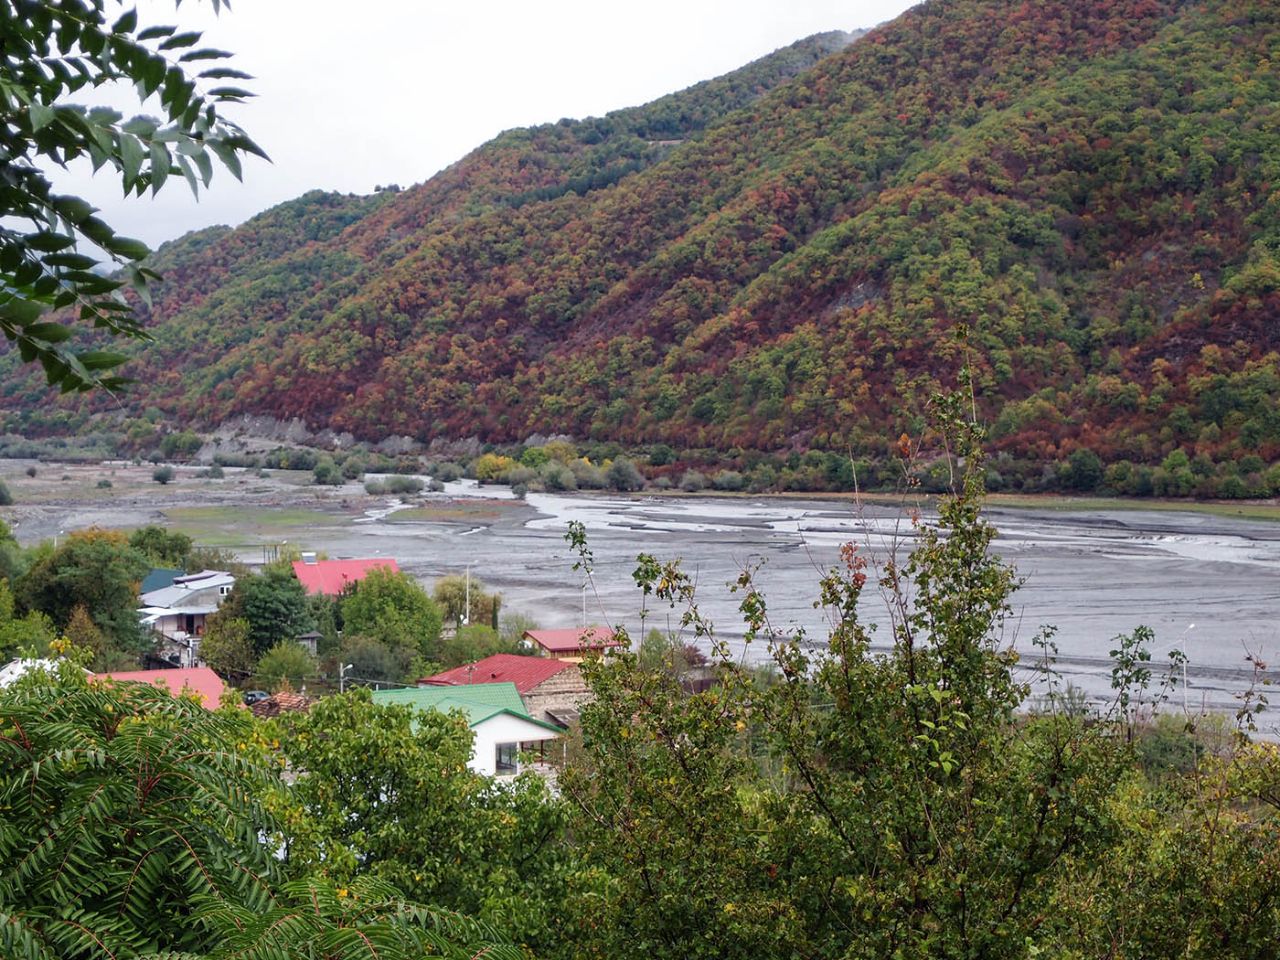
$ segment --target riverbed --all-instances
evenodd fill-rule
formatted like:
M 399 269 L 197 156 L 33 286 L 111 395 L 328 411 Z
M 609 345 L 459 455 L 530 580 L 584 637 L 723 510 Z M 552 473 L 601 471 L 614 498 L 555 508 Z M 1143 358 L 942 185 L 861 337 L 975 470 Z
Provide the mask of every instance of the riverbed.
M 530 494 L 521 502 L 506 490 L 463 481 L 409 503 L 366 495 L 358 484 L 326 489 L 307 484 L 308 476 L 276 472 L 265 478 L 229 469 L 224 480 L 200 479 L 189 469 L 164 488 L 149 481 L 150 468 L 111 466 L 112 489 L 97 488 L 92 467 L 44 468 L 36 479 L 24 477 L 20 461 L 9 461 L 2 472 L 19 503 L 4 512 L 24 543 L 93 524 L 124 527 L 156 522 L 189 532 L 199 541 L 233 550 L 247 562 L 261 561 L 264 545 L 285 543 L 335 556 L 388 556 L 425 583 L 470 569 L 472 575 L 503 594 L 505 607 L 550 628 L 598 622 L 640 628 L 641 597 L 631 577 L 637 553 L 678 560 L 696 583 L 700 609 L 745 660 L 767 658 L 764 644 L 743 648 L 738 601 L 726 586 L 749 567 L 767 596 L 772 629 L 785 634 L 799 630 L 820 649 L 828 624 L 814 604 L 820 573 L 837 562 L 840 545 L 852 541 L 875 563 L 910 549 L 912 529 L 903 509 L 890 504 L 780 497 L 687 497 Z M 1099 705 L 1109 699 L 1112 639 L 1143 624 L 1155 630 L 1154 670 L 1159 676 L 1171 650 L 1186 650 L 1187 709 L 1232 712 L 1256 679 L 1248 657 L 1270 664 L 1280 646 L 1280 523 L 1254 518 L 1103 506 L 1086 509 L 992 508 L 988 514 L 999 531 L 995 549 L 1022 577 L 1001 642 L 1014 647 L 1028 666 L 1041 656 L 1031 640 L 1044 625 L 1056 627 L 1057 671 Z M 595 574 L 586 584 L 563 535 L 573 519 L 586 526 Z M 678 627 L 681 612 L 654 607 L 651 600 L 645 626 Z M 884 624 L 886 604 L 873 588 L 865 596 L 867 619 Z M 1185 692 L 1176 689 L 1171 702 L 1181 710 Z

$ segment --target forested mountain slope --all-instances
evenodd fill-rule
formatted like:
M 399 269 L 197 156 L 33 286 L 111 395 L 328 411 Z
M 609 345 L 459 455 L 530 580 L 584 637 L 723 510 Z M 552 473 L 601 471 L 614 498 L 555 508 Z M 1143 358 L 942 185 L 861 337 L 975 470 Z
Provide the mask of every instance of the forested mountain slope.
M 516 441 L 534 432 L 723 449 L 822 449 L 873 455 L 918 422 L 925 398 L 969 364 L 1007 469 L 1025 476 L 1084 447 L 1111 462 L 1158 463 L 1179 448 L 1208 469 L 1246 457 L 1251 476 L 1279 457 L 1280 235 L 1280 11 L 1259 0 L 934 0 L 819 61 L 814 40 L 747 68 L 759 76 L 713 82 L 633 111 L 504 134 L 423 186 L 367 200 L 306 197 L 233 231 L 166 250 L 168 281 L 152 318 L 157 343 L 142 350 L 132 372 L 141 382 L 128 401 L 208 424 L 241 412 L 270 412 L 374 438 L 393 433 Z M 31 409 L 48 401 L 9 380 L 7 407 Z M 272 218 L 294 232 L 288 243 L 258 235 Z

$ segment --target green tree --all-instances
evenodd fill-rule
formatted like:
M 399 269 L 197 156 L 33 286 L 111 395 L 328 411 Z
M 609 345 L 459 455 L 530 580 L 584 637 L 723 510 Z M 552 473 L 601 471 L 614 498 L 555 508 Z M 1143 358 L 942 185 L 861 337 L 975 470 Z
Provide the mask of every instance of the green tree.
M 450 575 L 437 580 L 433 588 L 432 595 L 441 612 L 444 622 L 460 625 L 466 620 L 473 624 L 485 623 L 496 627 L 502 599 L 499 594 L 489 593 L 483 583 L 476 577 L 468 577 L 456 575 Z
M 255 669 L 256 659 L 250 639 L 250 623 L 244 618 L 209 617 L 206 623 L 206 629 L 199 646 L 199 656 L 209 667 L 238 684 L 248 679 Z
M 519 653 L 518 644 L 486 624 L 474 623 L 469 625 L 460 627 L 442 641 L 439 656 L 440 663 L 446 668 L 472 662 L 497 653 Z
M 606 472 L 606 482 L 610 489 L 625 492 L 631 492 L 643 489 L 645 482 L 643 475 L 632 461 L 623 457 L 619 457 L 612 462 Z
M 416 654 L 430 659 L 436 657 L 440 638 L 442 615 L 440 608 L 417 582 L 405 572 L 375 567 L 340 602 L 342 628 L 345 635 L 369 637 L 391 648 L 410 650 L 410 657 Z
M 307 597 L 304 589 L 288 567 L 270 564 L 260 573 L 238 579 L 232 591 L 215 616 L 229 619 L 240 618 L 247 620 L 250 626 L 249 639 L 255 654 L 260 656 L 276 643 L 283 640 L 293 641 L 299 636 L 310 631 L 313 626 L 308 614 Z
M 298 689 L 317 676 L 317 665 L 315 660 L 301 644 L 290 640 L 282 640 L 266 651 L 258 661 L 254 675 L 254 682 L 265 689 L 276 690 L 287 688 Z
M 168 465 L 164 465 L 156 468 L 152 474 L 152 479 L 156 482 L 162 485 L 166 485 L 174 479 L 175 473 L 174 469 Z
M 309 712 L 283 715 L 269 725 L 291 769 L 300 771 L 290 793 L 307 815 L 292 820 L 285 834 L 286 870 L 301 877 L 319 868 L 336 881 L 369 875 L 390 882 L 413 897 L 463 911 L 515 932 L 522 942 L 536 946 L 556 936 L 555 923 L 568 865 L 562 841 L 566 812 L 539 777 L 524 774 L 500 791 L 467 767 L 473 737 L 461 715 L 413 711 L 407 707 L 374 704 L 365 689 L 320 699 Z
M 156 566 L 185 569 L 193 546 L 192 538 L 183 533 L 168 531 L 158 526 L 150 525 L 134 530 L 129 537 L 129 545 L 142 554 Z
M 201 949 L 208 945 L 202 925 L 184 919 L 208 897 L 256 911 L 269 907 L 279 865 L 259 836 L 274 825 L 262 801 L 271 790 L 269 773 L 233 746 L 248 734 L 248 717 L 212 713 L 192 699 L 177 698 L 149 684 L 90 684 L 70 665 L 58 677 L 32 676 L 0 695 L 0 791 L 7 799 L 0 839 L 0 952 L 7 957 L 75 960 Z
M 115 650 L 136 656 L 146 645 L 136 611 L 139 584 L 150 568 L 147 559 L 130 545 L 123 532 L 92 529 L 70 533 L 56 550 L 51 550 L 40 557 L 14 585 L 15 596 L 24 611 L 40 611 L 50 618 L 57 629 L 65 630 L 75 607 L 83 605 Z
M 97 169 L 107 165 L 119 173 L 125 194 L 159 190 L 171 174 L 183 176 L 194 193 L 210 183 L 215 157 L 239 178 L 244 154 L 265 155 L 241 130 L 218 112 L 224 104 L 241 102 L 250 94 L 224 82 L 247 76 L 217 62 L 228 54 L 199 46 L 201 35 L 171 26 L 143 27 L 133 10 L 109 18 L 107 0 L 30 4 L 0 1 L 0 36 L 4 36 L 4 57 L 0 61 L 0 111 L 5 117 L 0 143 L 6 175 L 0 179 L 0 221 L 7 223 L 0 235 L 0 329 L 26 362 L 40 362 L 50 383 L 67 390 L 117 386 L 124 381 L 111 373 L 126 357 L 103 349 L 73 350 L 73 329 L 65 319 L 48 319 L 49 309 L 74 309 L 85 324 L 114 336 L 148 339 L 120 292 L 127 282 L 145 298 L 156 275 L 140 264 L 150 252 L 142 242 L 119 236 L 79 197 L 56 194 L 45 170 L 85 158 Z M 112 108 L 80 106 L 68 99 L 106 84 L 136 90 L 142 105 L 161 115 L 125 118 Z M 100 248 L 125 275 L 124 280 L 104 276 L 96 259 L 76 247 L 86 242 Z
M 214 711 L 149 684 L 103 684 L 89 681 L 69 662 L 54 675 L 37 671 L 0 693 L 0 795 L 5 797 L 5 816 L 0 822 L 0 954 L 8 960 L 119 960 L 180 956 L 201 960 L 293 960 L 334 954 L 366 960 L 419 960 L 424 956 L 518 958 L 521 954 L 499 943 L 490 928 L 457 914 L 406 902 L 392 886 L 369 877 L 340 886 L 318 876 L 285 883 L 278 842 L 303 817 L 247 710 Z
M 351 665 L 347 682 L 378 681 L 411 682 L 417 677 L 410 676 L 413 663 L 422 661 L 414 656 L 411 648 L 403 646 L 392 646 L 371 637 L 354 635 L 345 638 L 338 652 L 339 662 Z
M 20 617 L 16 615 L 14 597 L 8 583 L 0 578 L 0 662 L 7 662 L 15 657 L 29 653 L 38 657 L 44 656 L 50 643 L 54 640 L 56 635 L 53 625 L 47 616 L 39 612 L 32 612 Z

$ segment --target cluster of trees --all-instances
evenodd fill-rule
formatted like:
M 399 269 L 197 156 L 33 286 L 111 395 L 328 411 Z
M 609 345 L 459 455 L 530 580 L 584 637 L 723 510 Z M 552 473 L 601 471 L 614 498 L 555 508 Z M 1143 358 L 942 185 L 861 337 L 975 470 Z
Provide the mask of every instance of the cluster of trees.
M 24 654 L 45 655 L 56 640 L 66 638 L 91 654 L 88 664 L 95 671 L 136 668 L 142 655 L 149 651 L 152 643 L 138 621 L 137 602 L 140 582 L 153 567 L 180 569 L 239 568 L 229 556 L 220 551 L 196 547 L 188 536 L 150 525 L 129 533 L 92 528 L 26 548 L 19 547 L 9 528 L 0 523 L 0 661 Z
M 336 597 L 307 594 L 286 559 L 265 566 L 260 572 L 243 571 L 219 610 L 208 618 L 199 651 L 203 661 L 238 686 L 254 685 L 268 689 L 333 686 L 341 665 L 351 664 L 347 673 L 353 683 L 406 682 L 498 652 L 518 653 L 526 621 L 518 616 L 500 617 L 501 599 L 478 579 L 452 576 L 439 579 L 429 594 L 407 573 L 377 567 Z M 301 636 L 318 633 L 315 657 L 297 641 Z
M 920 524 L 913 553 L 877 564 L 850 545 L 818 586 L 831 626 L 828 652 L 777 632 L 749 570 L 737 582 L 748 642 L 768 644 L 772 668 L 748 670 L 698 611 L 694 582 L 678 565 L 641 555 L 635 575 L 647 611 L 670 603 L 685 625 L 679 637 L 649 634 L 635 650 L 583 665 L 592 692 L 553 793 L 532 773 L 499 787 L 467 769 L 471 740 L 463 717 L 374 705 L 364 690 L 323 699 L 309 712 L 261 722 L 231 705 L 214 714 L 148 686 L 101 688 L 71 668 L 57 678 L 35 675 L 0 695 L 0 790 L 9 799 L 0 841 L 0 940 L 7 957 L 72 960 L 178 953 L 202 957 L 407 956 L 456 955 L 629 958 L 1169 956 L 1247 958 L 1270 955 L 1280 934 L 1280 753 L 1247 736 L 1258 702 L 1243 704 L 1236 731 L 1206 718 L 1171 715 L 1152 721 L 1178 671 L 1161 680 L 1144 628 L 1115 641 L 1112 703 L 1097 710 L 1052 681 L 1052 634 L 1040 638 L 1049 693 L 1023 712 L 1028 692 L 1002 639 L 1017 576 L 989 552 L 995 532 L 980 513 L 985 464 L 974 433 L 960 429 L 950 446 L 968 467 L 935 526 Z M 718 684 L 696 694 L 681 680 L 691 663 L 687 640 L 710 652 Z M 591 569 L 581 527 L 568 536 Z M 867 615 L 868 598 L 888 604 L 887 617 Z

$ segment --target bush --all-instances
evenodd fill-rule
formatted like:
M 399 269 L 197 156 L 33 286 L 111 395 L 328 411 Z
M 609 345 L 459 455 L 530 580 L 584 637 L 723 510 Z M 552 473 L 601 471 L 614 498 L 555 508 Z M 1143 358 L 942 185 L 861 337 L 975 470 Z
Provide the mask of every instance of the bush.
M 152 474 L 152 479 L 156 482 L 163 485 L 171 482 L 174 478 L 175 472 L 171 466 L 165 465 L 155 469 Z
M 706 477 L 701 473 L 695 470 L 687 470 L 681 478 L 679 486 L 681 490 L 687 492 L 698 492 L 704 489 L 706 485 Z
M 113 485 L 111 480 L 104 478 L 97 481 L 96 487 L 99 489 L 110 489 Z
M 365 471 L 365 464 L 359 457 L 351 456 L 346 459 L 341 468 L 341 472 L 344 478 L 352 480 L 358 479 Z
M 556 492 L 576 490 L 578 485 L 575 475 L 568 467 L 556 461 L 550 461 L 537 471 L 546 491 Z
M 609 488 L 621 492 L 632 492 L 642 490 L 645 485 L 645 478 L 631 460 L 621 457 L 612 462 L 606 474 L 606 478 Z
M 585 459 L 578 459 L 571 462 L 570 467 L 578 487 L 582 489 L 603 489 L 605 485 L 605 478 L 603 472 Z
M 743 475 L 737 471 L 725 470 L 717 474 L 713 481 L 713 486 L 718 490 L 733 492 L 743 490 L 746 485 L 746 481 Z
M 34 466 L 29 466 L 25 471 L 27 476 L 33 478 L 37 475 L 37 468 Z
M 446 462 L 438 465 L 434 471 L 434 478 L 444 483 L 457 481 L 462 478 L 464 471 L 458 464 L 451 462 Z
M 426 488 L 428 492 L 439 493 L 444 491 L 444 484 L 440 479 L 432 478 L 427 481 Z
M 313 478 L 315 484 L 339 486 L 343 484 L 344 478 L 332 460 L 326 458 L 319 461 L 313 469 Z
M 409 494 L 421 492 L 424 487 L 423 481 L 416 477 L 402 475 L 398 474 L 387 478 L 384 482 L 384 486 L 387 492 L 393 494 Z
M 0 506 L 5 506 L 12 505 L 14 501 L 11 493 L 6 484 L 2 481 L 0 481 Z
M 506 483 L 514 487 L 518 485 L 523 486 L 527 488 L 530 483 L 538 479 L 539 475 L 537 470 L 523 466 L 515 466 L 508 470 L 501 478 L 502 482 Z

